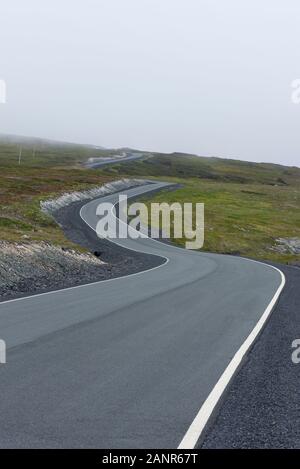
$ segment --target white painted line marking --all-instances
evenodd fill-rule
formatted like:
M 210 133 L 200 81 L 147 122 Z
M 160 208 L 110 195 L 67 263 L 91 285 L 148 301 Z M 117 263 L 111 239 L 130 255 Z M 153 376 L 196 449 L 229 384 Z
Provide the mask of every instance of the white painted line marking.
M 280 273 L 282 281 L 279 287 L 271 301 L 255 327 L 236 353 L 228 365 L 209 395 L 201 407 L 198 413 L 186 433 L 177 449 L 193 449 L 202 433 L 215 407 L 241 362 L 246 353 L 263 327 L 279 297 L 284 287 L 286 281 L 283 272 L 271 265 L 251 259 L 244 258 L 245 260 L 262 264 L 274 269 Z M 117 280 L 121 281 L 124 278 L 143 274 L 150 271 L 160 268 L 169 262 L 169 258 L 158 254 L 150 254 L 155 256 L 160 257 L 166 260 L 163 264 L 143 271 L 114 278 L 57 290 L 5 301 L 0 303 L 1 304 L 24 300 L 54 293 L 59 293 L 70 290 Z M 80 208 L 80 217 L 93 231 L 97 231 L 81 216 L 81 211 L 89 202 Z M 123 245 L 116 242 L 116 240 L 108 240 L 123 247 Z M 131 248 L 124 248 L 137 252 L 144 252 Z M 161 243 L 159 240 L 148 238 L 155 242 Z M 175 246 L 170 246 L 174 249 L 183 249 Z
M 252 331 L 236 353 L 201 407 L 199 411 L 179 445 L 177 449 L 193 449 L 202 433 L 211 415 L 219 400 L 243 359 L 243 358 L 258 335 L 273 309 L 284 287 L 286 281 L 285 276 L 282 271 L 273 266 L 257 261 L 250 259 L 247 260 L 266 265 L 278 271 L 281 276 L 281 283 L 279 287 L 271 301 L 258 322 Z

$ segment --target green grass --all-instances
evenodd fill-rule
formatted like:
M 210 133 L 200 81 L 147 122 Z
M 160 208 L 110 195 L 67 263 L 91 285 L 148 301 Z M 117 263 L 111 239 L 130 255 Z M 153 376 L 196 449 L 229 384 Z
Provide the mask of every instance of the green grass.
M 300 169 L 270 164 L 260 164 L 214 158 L 202 158 L 175 154 L 173 155 L 157 155 L 153 158 L 103 170 L 105 174 L 148 177 L 158 178 L 182 184 L 183 187 L 173 192 L 167 191 L 158 194 L 144 201 L 149 202 L 203 202 L 205 206 L 205 241 L 203 250 L 212 252 L 236 254 L 253 258 L 284 262 L 299 261 L 300 257 L 289 253 L 281 254 L 271 249 L 278 237 L 300 237 Z M 173 241 L 182 246 L 187 239 Z
M 52 219 L 40 212 L 40 201 L 60 194 L 66 191 L 84 190 L 121 177 L 143 177 L 166 180 L 182 184 L 181 188 L 175 191 L 158 193 L 145 201 L 168 202 L 205 202 L 205 251 L 234 254 L 282 262 L 300 261 L 300 256 L 275 252 L 271 250 L 277 237 L 300 237 L 300 169 L 270 164 L 261 164 L 215 158 L 203 158 L 179 154 L 166 155 L 160 154 L 145 154 L 145 158 L 96 170 L 83 169 L 82 163 L 90 156 L 110 156 L 114 150 L 97 150 L 82 146 L 72 145 L 57 145 L 35 144 L 35 156 L 33 156 L 33 145 L 27 142 L 23 147 L 22 165 L 18 166 L 18 155 L 19 145 L 11 143 L 0 143 L 0 239 L 12 241 L 46 241 L 60 245 L 73 246 L 64 236 L 62 232 Z M 183 245 L 186 239 L 173 241 Z
M 261 163 L 246 162 L 235 160 L 216 158 L 197 157 L 190 155 L 183 155 L 175 153 L 171 155 L 157 154 L 153 157 L 149 154 L 145 159 L 125 163 L 106 168 L 104 171 L 107 174 L 125 174 L 139 176 L 159 176 L 187 178 L 193 178 L 206 179 L 218 182 L 233 182 L 241 184 L 245 184 L 249 183 L 282 186 L 299 184 L 300 178 L 300 168 L 293 168 L 280 165 Z
M 0 144 L 0 239 L 15 242 L 45 241 L 69 247 L 77 247 L 66 239 L 62 231 L 52 218 L 41 212 L 40 207 L 40 201 L 49 198 L 61 195 L 63 192 L 83 190 L 103 184 L 113 179 L 112 176 L 101 174 L 97 171 L 84 169 L 80 163 L 84 161 L 91 155 L 90 148 L 83 148 L 75 146 L 67 147 L 44 146 L 37 150 L 34 158 L 32 154 L 32 148 L 23 145 L 23 155 L 21 165 L 18 165 L 18 144 Z M 100 150 L 102 156 L 105 151 Z M 96 156 L 94 151 L 91 156 Z
M 26 140 L 21 144 L 9 142 L 4 142 L 0 140 L 0 167 L 9 168 L 14 168 L 18 167 L 20 146 L 22 146 L 21 167 L 24 168 L 55 167 L 78 167 L 90 157 L 108 157 L 112 155 L 117 151 L 113 150 L 108 150 L 93 148 L 88 146 L 71 144 L 47 144 L 42 141 L 32 142 Z

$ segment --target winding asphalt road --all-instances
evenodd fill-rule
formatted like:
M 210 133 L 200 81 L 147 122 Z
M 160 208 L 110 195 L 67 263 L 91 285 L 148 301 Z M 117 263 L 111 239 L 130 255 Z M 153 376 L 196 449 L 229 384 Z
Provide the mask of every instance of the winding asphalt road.
M 241 258 L 188 251 L 147 238 L 116 240 L 122 246 L 161 257 L 161 265 L 153 269 L 129 276 L 1 303 L 0 308 L 0 338 L 7 342 L 7 363 L 0 366 L 0 447 L 34 447 L 162 448 L 193 447 L 214 397 L 211 392 L 216 384 L 219 393 L 230 373 L 254 338 L 253 332 L 267 317 L 283 285 L 283 278 L 279 271 L 270 266 Z M 98 220 L 96 210 L 98 199 L 84 205 L 80 213 L 88 229 L 94 229 Z M 136 197 L 149 191 L 166 187 L 166 183 L 155 183 L 126 190 L 128 197 Z M 104 197 L 101 201 L 117 202 L 118 193 Z
M 120 157 L 104 157 L 101 161 L 101 159 L 94 158 L 96 159 L 93 161 L 88 161 L 85 165 L 86 167 L 91 169 L 92 168 L 94 169 L 109 165 L 122 163 L 126 161 L 131 161 L 139 159 L 143 157 L 145 155 L 142 153 L 138 153 L 126 152 L 126 156 Z

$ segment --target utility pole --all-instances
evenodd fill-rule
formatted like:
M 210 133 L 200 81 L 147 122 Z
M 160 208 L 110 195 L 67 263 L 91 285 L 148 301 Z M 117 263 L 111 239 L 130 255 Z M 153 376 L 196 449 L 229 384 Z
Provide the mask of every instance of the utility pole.
M 35 159 L 35 155 L 36 151 L 34 147 L 32 155 L 33 157 L 33 159 Z
M 22 147 L 20 147 L 19 154 L 19 165 L 21 165 L 22 151 Z

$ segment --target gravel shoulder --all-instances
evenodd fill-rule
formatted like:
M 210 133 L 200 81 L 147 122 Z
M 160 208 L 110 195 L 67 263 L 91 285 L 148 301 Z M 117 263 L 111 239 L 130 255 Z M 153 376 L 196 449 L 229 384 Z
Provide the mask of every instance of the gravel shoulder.
M 243 365 L 225 393 L 223 400 L 209 424 L 202 440 L 198 443 L 198 447 L 209 449 L 224 448 L 300 448 L 300 415 L 299 408 L 300 386 L 300 364 L 294 364 L 291 357 L 293 351 L 292 344 L 293 340 L 300 338 L 300 268 L 274 264 L 285 273 L 287 282 L 279 300 L 265 328 L 249 353 Z

